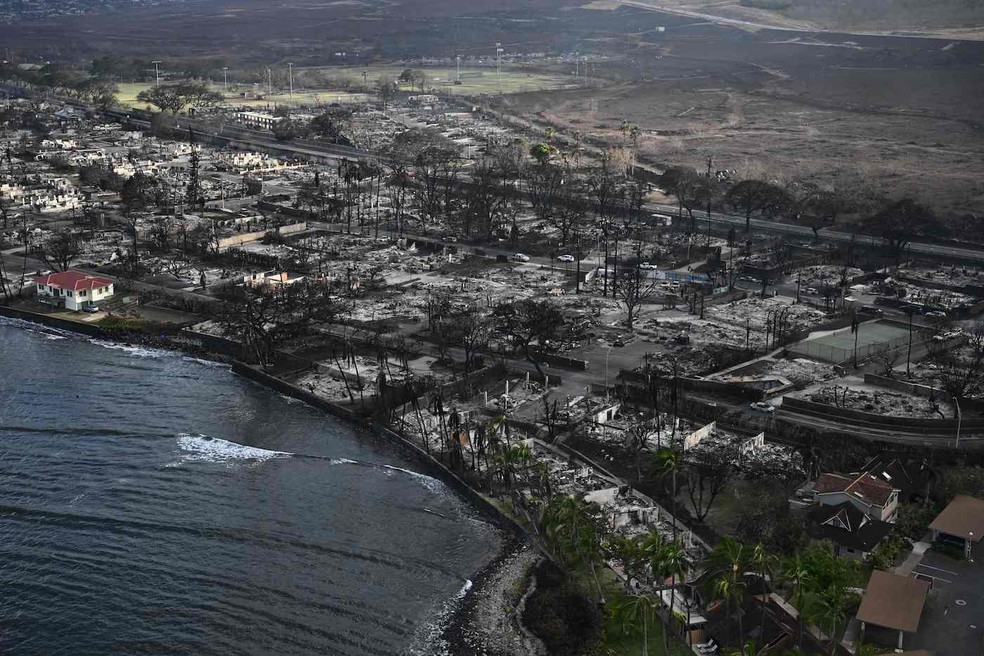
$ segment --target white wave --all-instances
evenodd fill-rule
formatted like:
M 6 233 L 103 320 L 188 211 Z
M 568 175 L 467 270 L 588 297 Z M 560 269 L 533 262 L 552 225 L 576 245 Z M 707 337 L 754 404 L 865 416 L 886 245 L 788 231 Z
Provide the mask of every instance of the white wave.
M 261 461 L 292 456 L 292 453 L 264 449 L 242 445 L 218 438 L 201 435 L 194 435 L 182 433 L 178 435 L 177 442 L 179 447 L 184 453 L 183 457 L 185 461 L 198 461 L 224 463 L 243 460 Z
M 450 645 L 443 637 L 444 630 L 453 616 L 460 606 L 461 602 L 471 589 L 473 585 L 471 580 L 466 579 L 461 589 L 452 597 L 444 601 L 432 612 L 429 620 L 419 626 L 412 636 L 410 644 L 403 653 L 406 656 L 451 656 Z
M 357 461 L 345 458 L 331 458 L 330 461 L 332 465 L 349 464 L 361 464 L 357 462 Z
M 381 465 L 381 467 L 388 470 L 401 472 L 410 476 L 420 481 L 424 487 L 433 493 L 438 494 L 444 493 L 448 490 L 443 482 L 430 476 L 418 472 L 391 465 Z
M 224 363 L 216 361 L 193 357 L 194 356 L 184 356 L 182 359 L 185 361 L 192 362 L 206 366 L 216 367 L 223 368 L 231 368 L 230 366 Z
M 163 349 L 158 349 L 127 344 L 95 339 L 91 339 L 90 342 L 101 347 L 109 349 L 120 350 L 139 357 L 159 358 L 172 356 L 176 353 Z
M 42 324 L 20 319 L 5 317 L 0 317 L 0 325 L 4 325 L 18 328 L 30 331 L 41 335 L 47 339 L 56 340 L 82 337 L 80 334 L 65 330 L 48 326 Z

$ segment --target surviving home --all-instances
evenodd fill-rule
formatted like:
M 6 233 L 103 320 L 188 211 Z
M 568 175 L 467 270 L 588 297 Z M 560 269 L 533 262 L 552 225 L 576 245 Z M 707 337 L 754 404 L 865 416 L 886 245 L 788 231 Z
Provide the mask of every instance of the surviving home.
M 37 277 L 34 280 L 37 286 L 37 296 L 39 301 L 44 302 L 68 309 L 78 311 L 90 306 L 103 299 L 110 297 L 114 294 L 114 284 L 111 279 L 77 271 L 64 271 Z

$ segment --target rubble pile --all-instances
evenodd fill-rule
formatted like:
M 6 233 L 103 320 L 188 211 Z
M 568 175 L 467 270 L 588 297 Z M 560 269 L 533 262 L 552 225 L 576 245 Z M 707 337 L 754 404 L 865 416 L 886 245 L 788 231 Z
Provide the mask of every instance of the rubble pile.
M 898 393 L 893 391 L 836 386 L 826 386 L 805 395 L 807 400 L 843 408 L 881 415 L 904 417 L 927 418 L 946 418 L 954 416 L 954 409 L 942 399 L 932 399 Z

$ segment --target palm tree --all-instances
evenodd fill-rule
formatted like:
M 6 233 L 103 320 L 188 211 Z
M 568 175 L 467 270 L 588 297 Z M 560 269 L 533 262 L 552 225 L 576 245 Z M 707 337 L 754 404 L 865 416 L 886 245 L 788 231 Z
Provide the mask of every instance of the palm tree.
M 771 588 L 773 575 L 778 567 L 778 559 L 766 549 L 762 543 L 758 542 L 753 547 L 748 557 L 748 564 L 750 569 L 761 577 L 764 581 L 768 581 Z M 765 616 L 763 612 L 760 617 L 760 636 L 764 628 Z
M 633 537 L 622 535 L 615 535 L 607 540 L 604 546 L 605 553 L 608 559 L 614 561 L 620 565 L 625 575 L 625 587 L 627 591 L 631 591 L 631 580 L 640 577 L 645 570 L 648 561 L 640 540 Z
M 634 629 L 638 630 L 640 619 L 642 624 L 642 656 L 648 656 L 649 652 L 648 639 L 648 632 L 649 619 L 657 603 L 655 596 L 645 593 L 631 594 L 621 600 L 613 609 L 614 616 L 618 620 L 623 632 L 628 633 Z
M 838 630 L 846 615 L 847 600 L 845 590 L 838 586 L 832 584 L 816 595 L 813 611 L 813 619 L 818 622 L 824 631 L 828 631 L 830 642 L 830 652 L 832 656 L 836 648 Z
M 730 625 L 731 605 L 733 601 L 737 601 L 739 640 L 744 638 L 741 603 L 744 598 L 744 593 L 746 586 L 744 575 L 748 557 L 748 550 L 739 542 L 731 538 L 723 538 L 709 555 L 708 561 L 711 577 L 711 592 L 714 597 L 724 601 L 729 625 Z
M 665 578 L 670 577 L 670 598 L 667 629 L 664 633 L 667 652 L 669 651 L 669 644 L 668 635 L 670 630 L 676 628 L 675 603 L 675 593 L 678 580 L 685 578 L 689 567 L 688 557 L 682 546 L 675 541 L 664 542 L 659 550 L 653 563 L 654 575 L 658 572 L 661 579 L 660 588 L 665 582 Z
M 673 538 L 675 541 L 677 537 L 677 523 L 675 515 L 676 498 L 677 490 L 677 475 L 682 465 L 682 453 L 672 446 L 659 448 L 655 456 L 655 460 L 657 469 L 662 472 L 663 477 L 670 475 L 672 484 L 672 492 L 671 497 L 673 501 L 674 514 L 672 518 Z
M 782 577 L 791 588 L 790 601 L 798 612 L 799 636 L 799 645 L 802 646 L 802 642 L 805 624 L 805 617 L 810 599 L 809 592 L 812 576 L 804 558 L 802 554 L 798 553 L 783 564 Z
M 733 650 L 727 653 L 727 656 L 756 656 L 758 650 L 755 641 L 746 641 L 740 650 Z
M 582 497 L 573 495 L 552 498 L 544 510 L 543 521 L 543 532 L 549 549 L 558 560 L 570 565 L 578 563 L 591 573 L 597 588 L 599 597 L 604 603 L 604 597 L 595 567 L 602 558 L 600 522 L 598 518 L 598 507 L 585 501 Z

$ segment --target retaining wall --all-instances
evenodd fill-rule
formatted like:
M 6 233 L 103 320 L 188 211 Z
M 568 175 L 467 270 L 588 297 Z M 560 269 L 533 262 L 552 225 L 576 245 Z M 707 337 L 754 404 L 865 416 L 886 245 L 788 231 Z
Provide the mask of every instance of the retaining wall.
M 246 364 L 236 361 L 233 365 L 233 371 L 245 377 L 292 397 L 303 401 L 374 435 L 386 439 L 396 445 L 406 455 L 418 463 L 430 475 L 446 484 L 450 488 L 481 511 L 498 526 L 510 532 L 522 540 L 537 544 L 530 534 L 513 519 L 504 513 L 486 498 L 468 485 L 453 472 L 414 443 L 395 432 L 374 422 L 363 420 L 346 408 L 325 400 Z
M 959 421 L 955 419 L 935 419 L 889 416 L 842 408 L 831 405 L 807 401 L 802 399 L 785 397 L 781 406 L 784 411 L 809 415 L 817 415 L 846 422 L 858 422 L 886 429 L 897 428 L 911 432 L 915 429 L 924 429 L 928 431 L 955 431 Z M 984 429 L 984 419 L 965 419 L 960 423 L 962 430 L 969 431 Z

